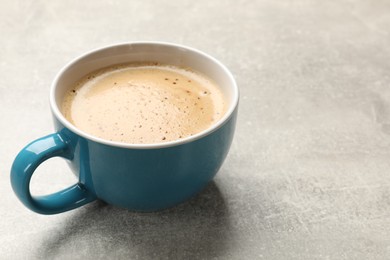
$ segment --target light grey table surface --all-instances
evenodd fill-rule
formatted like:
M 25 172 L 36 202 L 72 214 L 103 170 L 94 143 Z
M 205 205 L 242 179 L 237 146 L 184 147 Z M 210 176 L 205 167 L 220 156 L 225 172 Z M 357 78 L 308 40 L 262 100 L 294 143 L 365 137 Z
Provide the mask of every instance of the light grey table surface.
M 0 259 L 390 259 L 390 2 L 355 0 L 311 1 L 307 0 L 287 1 L 178 1 L 10 1 L 0 0 Z M 53 131 L 48 101 L 49 86 L 55 75 L 64 64 L 86 51 L 112 43 L 136 40 L 154 40 L 174 42 L 198 48 L 218 58 L 230 68 L 237 80 L 241 93 L 239 117 L 234 142 L 227 160 L 213 182 L 200 194 L 188 202 L 166 211 L 155 213 L 135 213 L 97 202 L 63 214 L 48 216 L 35 214 L 24 207 L 12 192 L 9 181 L 9 170 L 16 153 L 30 141 Z M 40 166 L 31 184 L 34 195 L 56 191 L 76 181 L 62 159 L 53 159 Z

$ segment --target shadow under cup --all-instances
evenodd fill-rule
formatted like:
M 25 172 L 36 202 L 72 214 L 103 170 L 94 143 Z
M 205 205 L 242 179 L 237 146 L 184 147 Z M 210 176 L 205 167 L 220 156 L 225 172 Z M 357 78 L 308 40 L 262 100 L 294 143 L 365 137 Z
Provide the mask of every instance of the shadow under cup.
M 55 214 L 76 208 L 96 199 L 100 199 L 110 204 L 136 211 L 154 211 L 173 206 L 189 198 L 203 189 L 219 170 L 229 150 L 234 134 L 238 104 L 238 89 L 233 77 L 226 67 L 210 56 L 197 50 L 179 45 L 156 42 L 138 42 L 110 46 L 90 52 L 72 61 L 59 72 L 51 87 L 50 102 L 56 133 L 38 139 L 29 144 L 17 155 L 11 170 L 11 184 L 18 198 L 30 209 L 41 214 Z M 148 144 L 128 144 L 105 140 L 81 131 L 65 119 L 60 110 L 62 99 L 69 88 L 85 75 L 98 69 L 112 65 L 131 62 L 156 62 L 190 68 L 205 75 L 217 83 L 223 93 L 227 108 L 225 114 L 218 122 L 207 129 L 192 136 L 171 142 Z M 33 172 L 44 160 L 56 156 L 67 158 L 72 171 L 80 178 L 78 183 L 62 191 L 49 195 L 37 197 L 30 194 L 29 185 Z

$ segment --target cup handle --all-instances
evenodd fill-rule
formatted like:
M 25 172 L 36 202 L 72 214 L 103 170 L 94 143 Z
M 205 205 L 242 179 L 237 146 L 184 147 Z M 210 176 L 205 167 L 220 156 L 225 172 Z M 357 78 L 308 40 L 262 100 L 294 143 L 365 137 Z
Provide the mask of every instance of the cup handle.
M 30 192 L 30 182 L 32 175 L 37 167 L 47 159 L 58 156 L 68 159 L 72 159 L 73 155 L 69 145 L 59 133 L 55 133 L 36 140 L 32 142 L 19 152 L 13 163 L 11 170 L 11 182 L 13 190 L 21 202 L 31 210 L 41 214 L 55 214 L 71 210 L 93 201 L 96 199 L 96 195 L 87 190 L 87 188 L 83 184 L 79 182 L 65 189 L 58 192 L 43 196 L 32 196 Z

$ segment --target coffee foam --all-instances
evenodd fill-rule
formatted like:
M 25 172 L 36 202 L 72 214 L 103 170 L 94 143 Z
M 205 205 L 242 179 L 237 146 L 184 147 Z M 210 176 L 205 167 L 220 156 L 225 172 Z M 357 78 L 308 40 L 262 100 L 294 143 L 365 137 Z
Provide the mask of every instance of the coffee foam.
M 155 143 L 166 142 L 181 139 L 193 135 L 206 129 L 220 119 L 225 111 L 224 97 L 214 82 L 199 73 L 184 68 L 159 64 L 127 64 L 113 66 L 100 70 L 86 76 L 68 91 L 63 100 L 62 109 L 64 116 L 79 129 L 95 136 L 108 140 L 135 144 L 144 143 Z

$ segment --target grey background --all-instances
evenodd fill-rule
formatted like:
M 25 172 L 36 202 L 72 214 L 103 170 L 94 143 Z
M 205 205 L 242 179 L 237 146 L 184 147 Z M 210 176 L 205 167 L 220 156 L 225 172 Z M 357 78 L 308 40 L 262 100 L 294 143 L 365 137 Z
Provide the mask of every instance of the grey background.
M 264 0 L 260 1 L 54 1 L 1 1 L 0 6 L 0 246 L 0 259 L 217 259 L 390 259 L 390 2 L 385 0 L 372 1 L 356 0 L 311 1 L 307 0 L 285 1 Z M 200 49 L 216 57 L 231 69 L 240 87 L 241 99 L 236 136 L 227 160 L 214 181 L 200 194 L 188 202 L 166 211 L 146 214 L 134 213 L 98 202 L 61 215 L 43 216 L 30 212 L 15 197 L 9 183 L 9 170 L 16 153 L 30 141 L 53 131 L 48 101 L 49 86 L 55 75 L 64 64 L 82 53 L 108 44 L 134 40 L 154 40 L 175 42 Z M 74 183 L 75 179 L 61 159 L 53 159 L 40 166 L 32 181 L 32 191 L 36 194 L 53 192 Z

